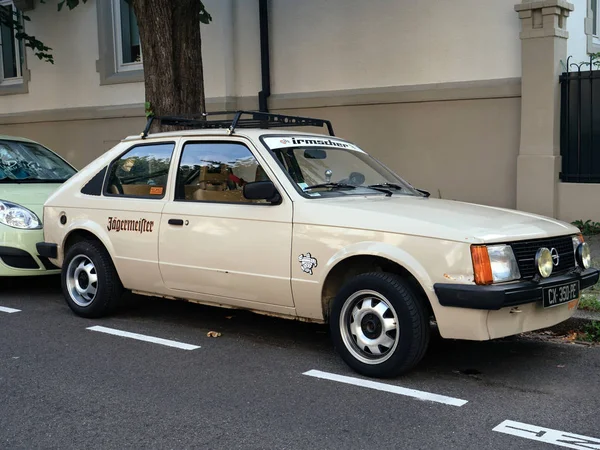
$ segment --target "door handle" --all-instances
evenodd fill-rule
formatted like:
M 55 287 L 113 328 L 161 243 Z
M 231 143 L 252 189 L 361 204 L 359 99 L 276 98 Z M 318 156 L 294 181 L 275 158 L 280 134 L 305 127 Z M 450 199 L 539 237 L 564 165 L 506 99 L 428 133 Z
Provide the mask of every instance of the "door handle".
M 169 225 L 183 226 L 184 222 L 182 219 L 169 219 L 168 222 Z

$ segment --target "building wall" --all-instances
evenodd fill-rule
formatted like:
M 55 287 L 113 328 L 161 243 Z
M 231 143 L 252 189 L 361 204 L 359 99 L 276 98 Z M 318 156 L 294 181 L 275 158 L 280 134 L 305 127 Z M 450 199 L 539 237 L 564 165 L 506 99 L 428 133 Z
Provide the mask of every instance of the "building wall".
M 576 183 L 558 183 L 558 218 L 570 222 L 577 220 L 591 220 L 600 222 L 600 184 Z
M 379 0 L 367 2 L 359 0 L 278 0 L 271 3 L 273 93 L 291 93 L 392 86 L 423 85 L 436 83 L 520 77 L 520 62 L 519 20 L 513 8 L 515 0 L 454 0 L 450 2 L 435 0 Z M 259 59 L 251 49 L 258 40 L 257 0 L 243 0 L 236 2 L 238 21 L 236 31 L 244 49 L 236 54 L 236 67 L 245 67 L 243 78 L 238 81 L 238 96 L 254 95 L 259 88 L 258 79 L 251 74 L 259 73 Z

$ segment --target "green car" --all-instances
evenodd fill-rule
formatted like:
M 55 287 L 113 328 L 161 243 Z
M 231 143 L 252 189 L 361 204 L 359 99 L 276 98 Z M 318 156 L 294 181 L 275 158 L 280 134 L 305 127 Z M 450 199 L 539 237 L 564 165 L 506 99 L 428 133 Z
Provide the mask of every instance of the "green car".
M 56 154 L 38 143 L 24 138 L 4 136 L 0 135 L 0 276 L 28 276 L 60 273 L 59 269 L 54 266 L 45 258 L 38 255 L 35 243 L 43 241 L 42 219 L 43 205 L 49 196 L 65 181 L 76 173 L 76 169 Z

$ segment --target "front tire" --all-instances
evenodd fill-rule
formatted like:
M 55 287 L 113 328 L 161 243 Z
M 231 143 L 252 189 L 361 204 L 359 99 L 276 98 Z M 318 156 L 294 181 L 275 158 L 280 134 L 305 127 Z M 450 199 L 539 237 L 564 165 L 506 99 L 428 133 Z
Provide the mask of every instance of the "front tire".
M 66 253 L 61 275 L 63 294 L 68 305 L 75 314 L 88 318 L 96 318 L 108 315 L 114 312 L 123 293 L 123 287 L 108 252 L 101 243 L 94 241 L 81 241 L 70 247 Z
M 357 372 L 366 376 L 384 378 L 393 377 L 410 370 L 422 359 L 428 346 L 430 334 L 428 316 L 425 306 L 406 280 L 396 274 L 377 272 L 357 276 L 348 281 L 341 289 L 333 301 L 330 319 L 331 336 L 336 349 L 344 361 Z

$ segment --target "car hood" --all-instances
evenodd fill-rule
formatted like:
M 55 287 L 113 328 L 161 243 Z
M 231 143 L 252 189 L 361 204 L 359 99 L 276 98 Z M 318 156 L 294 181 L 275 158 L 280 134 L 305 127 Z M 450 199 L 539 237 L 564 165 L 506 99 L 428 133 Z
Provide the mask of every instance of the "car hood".
M 43 211 L 43 206 L 48 197 L 63 183 L 26 183 L 12 184 L 0 184 L 0 199 L 21 205 L 31 210 L 37 214 L 41 220 Z
M 570 234 L 576 234 L 580 231 L 570 224 L 546 217 L 520 211 L 448 200 L 398 195 L 390 197 L 378 197 L 374 196 L 308 200 L 298 203 L 294 213 L 294 223 L 300 223 L 398 233 L 470 243 L 490 243 L 542 238 Z

